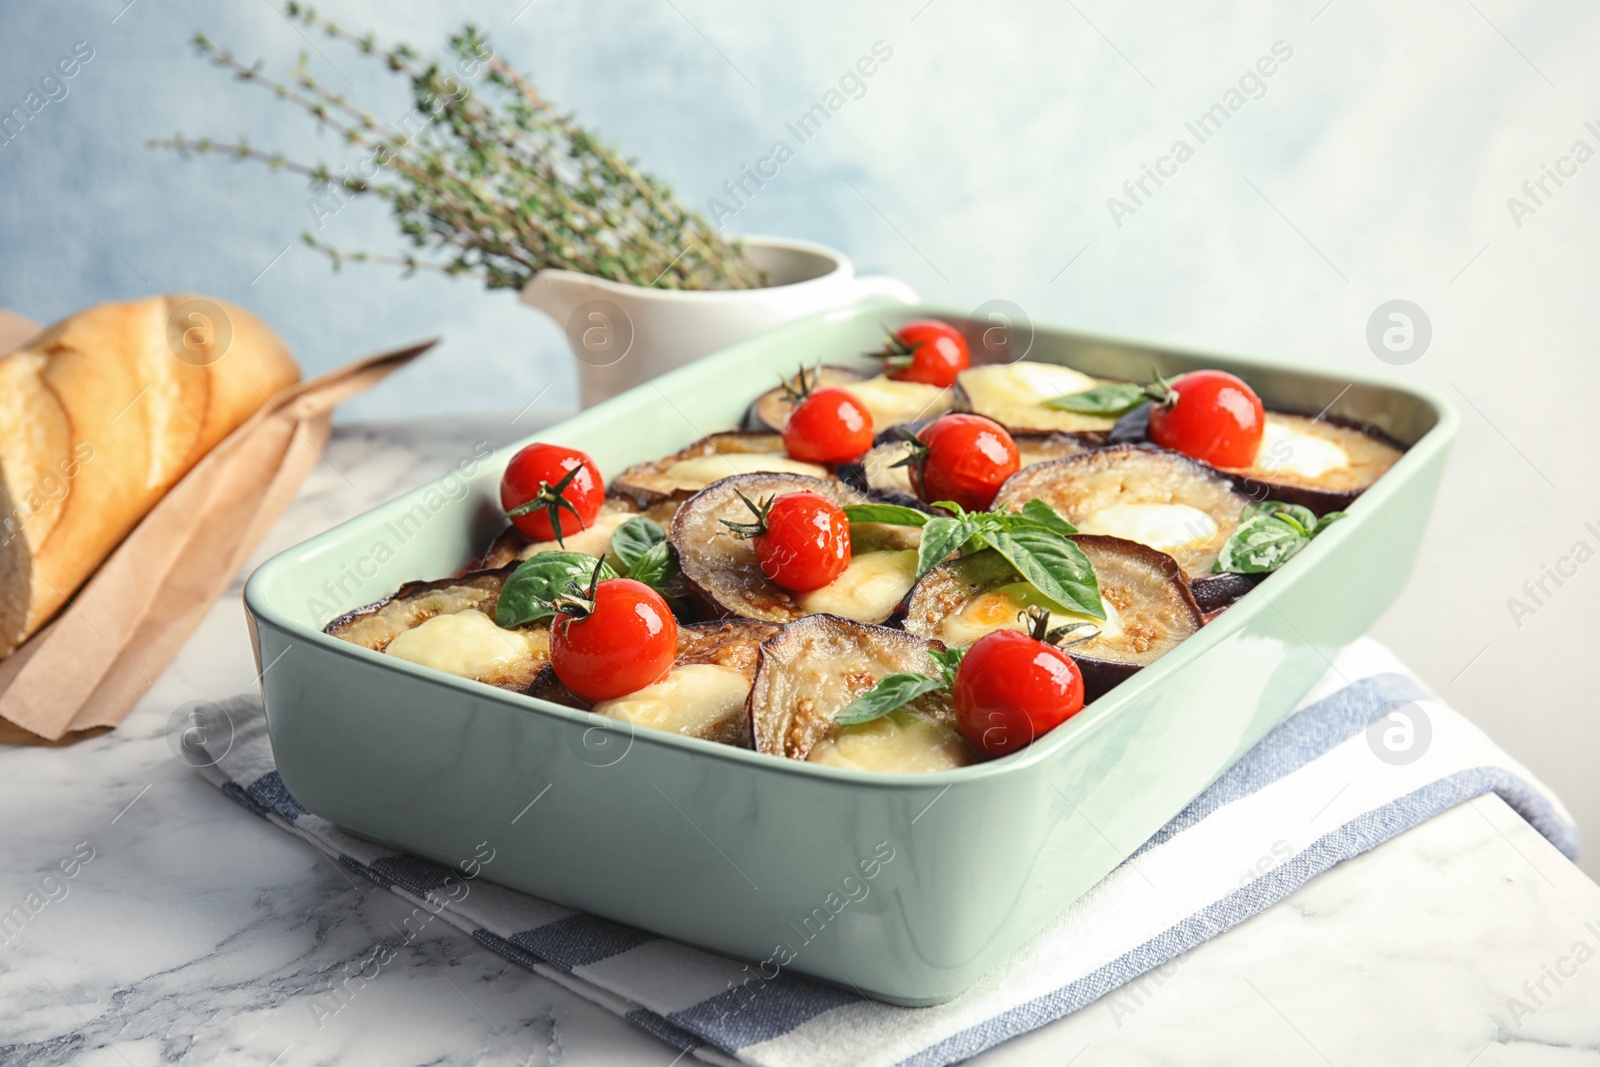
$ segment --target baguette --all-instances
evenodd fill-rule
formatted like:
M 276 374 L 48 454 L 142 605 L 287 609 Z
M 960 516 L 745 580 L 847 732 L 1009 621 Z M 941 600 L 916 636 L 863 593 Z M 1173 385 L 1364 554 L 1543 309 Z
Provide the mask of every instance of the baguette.
M 0 361 L 0 659 L 6 656 L 50 619 L 160 499 L 204 455 L 282 389 L 299 380 L 299 370 L 283 341 L 252 314 L 230 304 L 174 294 L 93 307 L 57 323 Z

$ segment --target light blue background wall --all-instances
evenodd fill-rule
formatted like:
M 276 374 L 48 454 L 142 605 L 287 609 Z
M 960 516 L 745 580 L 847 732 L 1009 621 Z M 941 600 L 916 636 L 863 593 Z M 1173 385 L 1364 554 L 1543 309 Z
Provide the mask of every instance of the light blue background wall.
M 1505 602 L 1582 539 L 1600 549 L 1600 482 L 1594 473 L 1600 160 L 1587 163 L 1518 227 L 1505 201 L 1582 138 L 1599 150 L 1600 13 L 1576 0 L 1463 0 L 1022 4 L 963 0 L 714 4 L 706 0 L 514 0 L 443 5 L 405 2 L 321 5 L 346 23 L 431 48 L 468 17 L 557 100 L 701 205 L 881 39 L 894 56 L 729 226 L 811 238 L 846 249 L 863 269 L 894 272 L 937 301 L 963 306 L 1006 297 L 1042 321 L 1370 371 L 1381 368 L 1362 336 L 1371 310 L 1393 296 L 1420 303 L 1435 328 L 1432 349 L 1395 375 L 1435 386 L 1464 407 L 1464 433 L 1418 578 L 1379 629 L 1437 688 L 1548 777 L 1600 834 L 1600 730 L 1593 717 L 1600 566 L 1586 565 L 1519 627 Z M 93 301 L 161 290 L 199 290 L 245 303 L 280 328 L 313 371 L 393 343 L 441 332 L 448 342 L 425 362 L 346 407 L 346 418 L 517 408 L 553 381 L 546 403 L 570 406 L 576 390 L 558 330 L 505 293 L 368 266 L 337 273 L 298 244 L 260 275 L 312 220 L 298 180 L 212 159 L 189 162 L 141 146 L 146 137 L 248 131 L 257 145 L 345 159 L 298 114 L 201 63 L 185 42 L 196 27 L 279 70 L 309 44 L 267 1 L 97 0 L 0 8 L 0 110 L 9 110 L 75 41 L 89 41 L 96 57 L 0 154 L 0 303 L 49 320 Z M 1294 56 L 1148 203 L 1117 227 L 1105 203 L 1280 40 Z M 353 79 L 378 115 L 404 111 L 403 97 L 355 56 L 319 38 L 310 65 L 330 85 Z M 332 218 L 321 235 L 350 248 L 393 249 L 383 210 L 357 204 Z

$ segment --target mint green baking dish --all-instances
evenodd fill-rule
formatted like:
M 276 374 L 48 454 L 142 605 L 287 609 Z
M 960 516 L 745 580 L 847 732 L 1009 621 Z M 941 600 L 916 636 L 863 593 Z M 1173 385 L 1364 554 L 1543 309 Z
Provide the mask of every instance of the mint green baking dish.
M 755 962 L 781 966 L 904 1005 L 951 999 L 1100 880 L 1286 716 L 1327 667 L 1333 651 L 1362 634 L 1396 596 L 1412 568 L 1456 427 L 1456 414 L 1440 398 L 1413 387 L 1319 373 L 1272 361 L 1204 355 L 1039 328 L 1027 356 L 1114 378 L 1219 366 L 1249 380 L 1271 408 L 1320 411 L 1369 422 L 1410 447 L 1400 462 L 1309 548 L 1191 639 L 1022 753 L 950 772 L 897 776 L 812 766 L 626 725 L 401 662 L 322 634 L 332 592 L 340 612 L 377 599 L 408 580 L 453 574 L 502 528 L 496 485 L 513 445 L 482 462 L 464 492 L 453 478 L 422 487 L 275 557 L 254 573 L 245 590 L 258 663 L 274 663 L 262 686 L 275 757 L 285 785 L 303 806 L 351 831 L 454 866 L 487 840 L 496 853 L 484 876 L 551 901 Z M 738 345 L 604 403 L 536 436 L 586 449 L 608 475 L 737 423 L 750 399 L 800 362 L 844 361 L 879 344 L 883 325 L 929 314 L 961 322 L 949 309 L 873 304 L 809 318 Z

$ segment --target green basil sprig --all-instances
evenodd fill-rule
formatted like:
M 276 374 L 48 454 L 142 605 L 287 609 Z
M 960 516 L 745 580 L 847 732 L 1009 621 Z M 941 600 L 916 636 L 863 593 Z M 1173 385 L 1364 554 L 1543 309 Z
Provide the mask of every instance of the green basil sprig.
M 1306 507 L 1278 502 L 1250 504 L 1243 512 L 1240 526 L 1224 545 L 1213 568 L 1214 573 L 1256 574 L 1273 572 L 1299 552 L 1332 523 L 1345 517 L 1345 512 L 1330 512 L 1319 519 Z
M 919 696 L 945 687 L 943 679 L 918 673 L 898 672 L 884 676 L 870 689 L 859 696 L 834 718 L 835 723 L 841 725 L 855 725 L 875 720 L 904 705 Z
M 935 517 L 924 511 L 898 505 L 875 503 L 845 505 L 844 510 L 851 523 L 875 523 L 906 526 L 921 527 Z
M 592 555 L 570 551 L 545 551 L 528 558 L 512 573 L 503 587 L 496 606 L 496 624 L 509 629 L 555 615 L 553 601 L 570 591 L 571 584 L 586 588 L 599 561 Z M 659 591 L 679 572 L 678 558 L 660 525 L 644 516 L 634 516 L 614 532 L 611 538 L 611 553 L 622 567 L 620 572 L 608 563 L 601 564 L 599 581 L 625 577 L 640 581 Z
M 623 576 L 643 582 L 658 591 L 679 572 L 679 565 L 676 553 L 661 526 L 646 516 L 632 517 L 613 533 L 611 539 L 611 551 L 624 566 Z
M 900 708 L 921 695 L 953 687 L 955 675 L 966 649 L 933 650 L 929 652 L 940 668 L 940 676 L 909 672 L 897 672 L 884 676 L 837 715 L 834 720 L 838 725 L 855 725 L 872 721 Z
M 1080 392 L 1056 397 L 1043 401 L 1044 407 L 1080 414 L 1112 417 L 1121 416 L 1149 401 L 1151 397 L 1146 386 L 1132 382 L 1112 382 Z
M 1093 568 L 1085 554 L 1067 537 L 1077 529 L 1041 499 L 1029 500 L 1020 511 L 967 512 L 952 501 L 934 503 L 950 515 L 931 515 L 914 509 L 880 504 L 846 505 L 844 511 L 852 523 L 883 523 L 922 527 L 916 578 L 920 578 L 959 549 L 964 555 L 991 547 L 1047 598 L 1070 610 L 1103 620 L 1106 616 Z
M 522 563 L 505 582 L 497 602 L 495 620 L 500 627 L 509 629 L 552 616 L 556 613 L 551 602 L 570 591 L 569 586 L 575 583 L 580 588 L 586 587 L 599 561 L 588 554 L 569 551 L 548 551 L 538 553 Z M 610 566 L 601 563 L 600 581 L 619 577 Z

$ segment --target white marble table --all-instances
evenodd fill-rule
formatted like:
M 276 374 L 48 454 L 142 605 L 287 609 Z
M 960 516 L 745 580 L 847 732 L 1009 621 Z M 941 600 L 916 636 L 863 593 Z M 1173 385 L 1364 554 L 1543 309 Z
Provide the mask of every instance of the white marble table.
M 0 748 L 0 807 L 5 813 L 0 913 L 20 902 L 61 859 L 94 853 L 10 941 L 0 932 L 0 1064 L 240 1063 L 294 1067 L 316 1064 L 672 1064 L 676 1051 L 445 927 L 424 935 L 345 1010 L 319 1024 L 309 1005 L 345 964 L 365 956 L 407 909 L 392 894 L 347 875 L 300 842 L 247 814 L 174 757 L 166 739 L 169 714 L 189 699 L 223 697 L 252 685 L 253 669 L 236 585 L 124 724 L 110 734 L 67 748 Z M 1070 1017 L 978 1058 L 986 1064 L 1406 1064 L 1477 1065 L 1593 1063 L 1600 1043 L 1600 889 L 1492 796 L 1463 806 L 1329 873 L 1279 905 L 1151 976 Z M 344 428 L 259 558 L 416 484 L 485 439 L 495 446 L 530 432 L 537 414 L 506 418 L 447 426 Z

